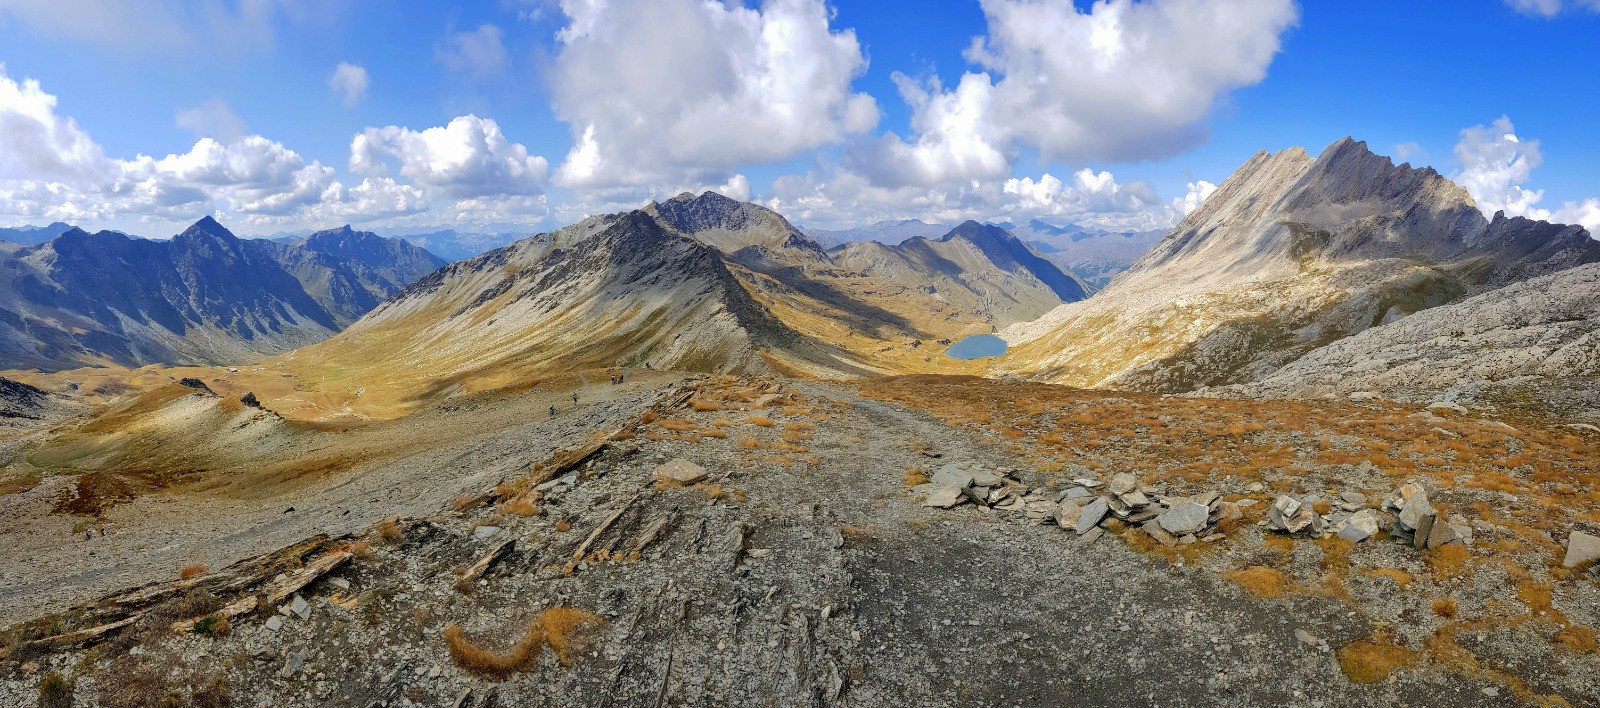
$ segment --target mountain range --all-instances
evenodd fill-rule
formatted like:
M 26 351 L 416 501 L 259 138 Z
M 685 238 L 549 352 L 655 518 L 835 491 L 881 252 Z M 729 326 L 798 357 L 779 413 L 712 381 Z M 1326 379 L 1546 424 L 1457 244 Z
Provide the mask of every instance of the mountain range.
M 1254 155 L 1183 221 L 1134 259 L 1151 233 L 1113 234 L 1034 221 L 1021 225 L 966 222 L 933 236 L 917 234 L 895 243 L 858 239 L 828 248 L 771 209 L 714 193 L 684 194 L 633 211 L 600 215 L 451 264 L 403 241 L 343 228 L 271 240 L 240 240 L 208 217 L 167 242 L 71 229 L 39 245 L 0 244 L 0 354 L 6 367 L 58 369 L 90 363 L 235 363 L 287 352 L 296 376 L 401 406 L 468 381 L 508 381 L 560 371 L 619 366 L 830 377 L 955 370 L 1092 387 L 1253 395 L 1326 395 L 1394 380 L 1361 362 L 1372 357 L 1425 369 L 1437 360 L 1490 381 L 1563 369 L 1596 372 L 1593 317 L 1585 314 L 1600 246 L 1583 228 L 1481 213 L 1467 192 L 1433 170 L 1396 164 L 1346 137 L 1314 156 L 1300 148 Z M 974 365 L 957 364 L 939 354 L 954 338 L 998 331 L 1011 347 L 1003 357 Z M 1445 335 L 1506 355 L 1466 366 L 1471 350 L 1433 341 Z M 1100 285 L 1056 264 L 1063 261 L 1119 274 Z M 1542 309 L 1542 319 L 1513 316 L 1530 301 Z M 1439 372 L 1427 386 L 1447 390 L 1454 375 Z M 1517 335 L 1475 340 L 1471 333 L 1506 330 Z M 928 223 L 893 222 L 880 228 L 928 229 Z M 1448 322 L 1469 320 L 1459 337 Z
M 447 266 L 410 285 L 339 334 L 297 352 L 285 363 L 303 379 L 323 380 L 334 370 L 350 390 L 360 389 L 365 410 L 389 409 L 443 390 L 440 382 L 482 384 L 575 369 L 622 367 L 833 377 L 927 368 L 936 350 L 923 350 L 923 340 L 948 339 L 1035 316 L 1064 301 L 1085 296 L 1081 285 L 1000 229 L 968 222 L 934 241 L 918 237 L 898 246 L 862 242 L 829 252 L 770 209 L 709 192 L 682 195 L 629 212 L 602 215 Z
M 292 243 L 239 239 L 209 216 L 167 241 L 145 240 L 106 230 L 92 235 L 76 227 L 37 245 L 0 244 L 0 367 L 58 369 L 91 364 L 236 363 L 314 343 L 334 333 L 402 286 L 442 265 L 441 260 L 413 246 L 345 228 L 318 233 Z

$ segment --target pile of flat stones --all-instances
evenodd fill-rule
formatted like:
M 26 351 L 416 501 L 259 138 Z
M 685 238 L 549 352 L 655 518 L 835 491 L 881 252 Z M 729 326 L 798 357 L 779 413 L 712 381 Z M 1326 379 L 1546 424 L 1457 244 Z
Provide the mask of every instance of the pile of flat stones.
M 1271 530 L 1289 534 L 1301 534 L 1312 537 L 1321 537 L 1332 534 L 1353 542 L 1365 541 L 1386 530 L 1396 542 L 1412 544 L 1417 549 L 1435 549 L 1452 543 L 1471 544 L 1472 526 L 1452 522 L 1448 515 L 1432 506 L 1423 487 L 1416 483 L 1408 483 L 1399 488 L 1376 509 L 1367 507 L 1367 497 L 1357 491 L 1340 494 L 1329 515 L 1320 514 L 1312 507 L 1316 500 L 1279 495 L 1268 509 L 1267 527 Z
M 1054 523 L 1091 541 L 1101 535 L 1100 524 L 1111 516 L 1141 528 L 1162 544 L 1172 546 L 1221 538 L 1215 527 L 1224 520 L 1243 518 L 1241 508 L 1213 491 L 1189 497 L 1161 495 L 1156 488 L 1141 487 L 1131 473 L 1118 473 L 1107 483 L 1091 479 L 1073 479 L 1073 485 L 1064 491 L 1030 488 L 1010 476 L 949 464 L 936 471 L 928 483 L 913 488 L 927 506 L 949 509 L 967 502 L 999 510 L 1019 511 L 1038 523 Z

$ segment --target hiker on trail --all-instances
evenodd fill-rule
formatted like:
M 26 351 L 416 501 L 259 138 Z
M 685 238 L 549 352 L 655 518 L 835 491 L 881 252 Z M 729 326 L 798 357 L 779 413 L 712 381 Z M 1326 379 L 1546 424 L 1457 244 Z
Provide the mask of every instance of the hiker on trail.
M 549 408 L 549 416 L 554 417 L 556 413 L 556 407 L 552 404 Z
M 101 538 L 105 537 L 105 531 L 104 527 L 99 527 L 98 529 L 99 535 Z
M 90 541 L 93 537 L 92 530 L 86 529 L 84 532 L 86 541 Z
M 625 374 L 619 373 L 618 376 L 618 383 L 621 384 L 625 382 Z
M 572 399 L 575 405 L 578 403 L 578 395 L 575 391 L 572 395 Z

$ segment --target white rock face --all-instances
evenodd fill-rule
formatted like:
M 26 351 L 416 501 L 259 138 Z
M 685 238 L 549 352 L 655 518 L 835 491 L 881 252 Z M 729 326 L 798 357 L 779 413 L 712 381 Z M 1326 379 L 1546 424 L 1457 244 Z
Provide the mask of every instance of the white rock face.
M 1485 221 L 1466 191 L 1430 169 L 1413 169 L 1369 152 L 1364 144 L 1344 138 L 1313 159 L 1301 148 L 1256 155 L 1138 262 L 1090 300 L 1062 305 L 1038 320 L 1005 328 L 1000 334 L 1013 347 L 994 372 L 1075 385 L 1179 391 L 1258 380 L 1313 349 L 1384 323 L 1401 324 L 1417 312 L 1512 282 L 1599 260 L 1600 248 L 1581 228 L 1499 217 Z
M 1440 397 L 1469 395 L 1493 387 L 1600 378 L 1600 264 L 1590 264 L 1500 288 L 1450 305 L 1432 309 L 1318 348 L 1260 381 L 1217 391 L 1269 397 L 1316 397 L 1362 390 L 1382 391 L 1390 398 L 1420 402 Z

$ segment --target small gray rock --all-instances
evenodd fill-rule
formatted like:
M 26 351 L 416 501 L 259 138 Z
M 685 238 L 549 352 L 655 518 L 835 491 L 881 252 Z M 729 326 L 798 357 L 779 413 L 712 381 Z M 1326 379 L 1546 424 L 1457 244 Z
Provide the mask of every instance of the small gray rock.
M 1118 495 L 1123 495 L 1134 491 L 1137 487 L 1137 480 L 1131 473 L 1118 473 L 1112 477 L 1108 488 L 1111 493 Z
M 708 473 L 703 467 L 681 458 L 675 458 L 661 465 L 654 470 L 654 478 L 659 481 L 665 481 L 682 485 L 692 485 L 707 479 Z

